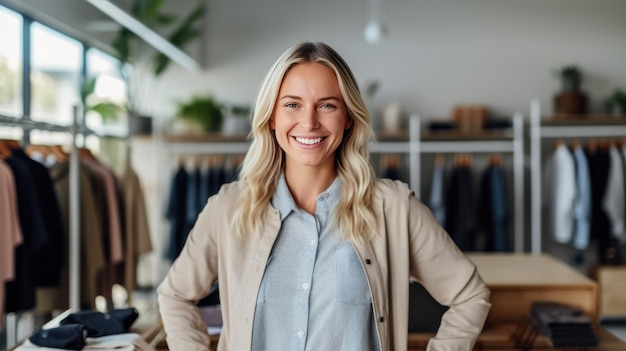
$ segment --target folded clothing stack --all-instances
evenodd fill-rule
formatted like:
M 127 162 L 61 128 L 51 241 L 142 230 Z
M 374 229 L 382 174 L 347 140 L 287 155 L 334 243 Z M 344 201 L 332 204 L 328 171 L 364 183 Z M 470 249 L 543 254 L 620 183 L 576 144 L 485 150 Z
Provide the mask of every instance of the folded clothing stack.
M 590 318 L 586 316 L 582 310 L 568 305 L 552 302 L 536 302 L 532 304 L 531 311 L 532 316 L 540 329 L 540 333 L 545 336 L 549 337 L 554 347 L 592 347 L 598 345 L 598 340 L 594 330 L 593 323 Z
M 105 313 L 94 311 L 82 311 L 70 314 L 60 322 L 58 327 L 46 329 L 40 329 L 34 332 L 29 338 L 30 343 L 41 347 L 71 350 L 82 350 L 87 343 L 87 338 L 96 338 L 111 335 L 124 334 L 129 332 L 131 326 L 138 317 L 138 311 L 134 308 L 125 308 L 110 311 Z

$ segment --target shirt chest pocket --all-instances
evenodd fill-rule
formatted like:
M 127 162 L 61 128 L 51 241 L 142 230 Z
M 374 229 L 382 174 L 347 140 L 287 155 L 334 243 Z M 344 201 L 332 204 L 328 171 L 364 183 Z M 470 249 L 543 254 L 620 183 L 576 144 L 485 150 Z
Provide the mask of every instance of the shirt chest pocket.
M 362 266 L 356 253 L 350 244 L 345 244 L 336 249 L 336 276 L 337 298 L 339 302 L 350 304 L 371 304 L 371 296 L 366 276 Z

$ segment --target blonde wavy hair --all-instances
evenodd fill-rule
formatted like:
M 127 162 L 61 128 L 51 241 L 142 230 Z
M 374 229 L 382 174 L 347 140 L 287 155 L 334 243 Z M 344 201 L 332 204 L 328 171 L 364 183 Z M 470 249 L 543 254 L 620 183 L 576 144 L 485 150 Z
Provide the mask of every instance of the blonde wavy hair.
M 342 183 L 342 193 L 331 223 L 337 226 L 344 237 L 350 241 L 365 240 L 374 235 L 376 230 L 376 223 L 372 208 L 375 175 L 369 159 L 368 142 L 373 139 L 374 134 L 370 122 L 370 117 L 361 96 L 355 79 L 349 67 L 337 52 L 326 44 L 308 42 L 295 45 L 282 54 L 269 70 L 262 83 L 255 105 L 252 123 L 252 143 L 242 163 L 239 178 L 243 191 L 242 201 L 233 219 L 233 227 L 238 235 L 249 233 L 261 233 L 263 225 L 263 215 L 275 191 L 279 177 L 284 167 L 284 153 L 276 139 L 270 124 L 278 94 L 284 77 L 289 69 L 300 63 L 307 62 L 318 62 L 331 68 L 335 73 L 347 108 L 348 118 L 352 120 L 352 126 L 344 132 L 344 138 L 336 153 L 336 169 Z

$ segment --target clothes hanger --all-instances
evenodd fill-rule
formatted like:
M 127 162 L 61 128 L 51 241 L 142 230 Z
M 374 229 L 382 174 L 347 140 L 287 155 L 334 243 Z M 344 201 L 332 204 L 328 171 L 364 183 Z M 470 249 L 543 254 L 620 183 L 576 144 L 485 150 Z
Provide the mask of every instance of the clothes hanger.
M 435 160 L 435 164 L 438 166 L 444 166 L 445 164 L 445 155 L 443 154 L 437 154 Z
M 562 146 L 563 144 L 564 146 L 564 142 L 563 139 L 556 139 L 553 146 L 555 150 Z
M 0 142 L 4 143 L 7 148 L 12 149 L 21 149 L 21 146 L 19 141 L 14 139 L 0 139 Z
M 89 149 L 84 147 L 82 148 L 78 148 L 78 154 L 80 159 L 83 160 L 92 160 L 97 161 L 97 160 Z
M 50 147 L 49 145 L 50 153 L 52 154 L 56 157 L 58 161 L 67 161 L 69 158 L 69 154 L 65 151 L 63 149 L 61 145 L 51 145 Z
M 600 150 L 604 151 L 608 151 L 611 145 L 611 141 L 607 139 L 602 139 L 598 144 Z
M 589 152 L 594 153 L 597 151 L 598 147 L 598 143 L 597 139 L 593 138 L 592 138 L 587 141 L 587 148 Z
M 502 158 L 501 154 L 497 153 L 496 154 L 492 154 L 490 157 L 490 165 L 495 167 L 499 167 L 502 166 Z
M 473 161 L 473 156 L 470 154 L 466 154 L 465 157 L 465 166 L 469 168 L 472 167 Z
M 11 154 L 11 150 L 3 140 L 0 140 L 0 158 L 3 159 L 9 158 Z

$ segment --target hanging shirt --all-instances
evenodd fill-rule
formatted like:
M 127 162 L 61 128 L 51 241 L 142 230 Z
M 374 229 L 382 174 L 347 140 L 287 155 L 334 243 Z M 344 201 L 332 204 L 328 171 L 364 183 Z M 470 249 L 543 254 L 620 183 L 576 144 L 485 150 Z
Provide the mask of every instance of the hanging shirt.
M 624 171 L 622 161 L 622 157 L 616 146 L 612 145 L 609 150 L 610 163 L 606 189 L 603 199 L 602 205 L 608 216 L 610 221 L 612 237 L 622 243 L 626 241 L 626 236 L 624 232 L 624 213 L 625 209 L 624 188 Z
M 23 243 L 15 249 L 15 279 L 6 283 L 5 288 L 5 298 L 4 303 L 6 312 L 19 312 L 28 310 L 36 306 L 36 290 L 35 269 L 47 263 L 38 260 L 38 254 L 44 250 L 48 242 L 47 234 L 38 200 L 35 182 L 29 168 L 19 156 L 13 152 L 11 156 L 6 159 L 6 164 L 10 167 L 15 180 L 19 221 L 22 231 Z
M 15 179 L 9 166 L 0 159 L 0 200 L 3 204 L 0 207 L 0 303 L 0 330 L 3 330 L 4 318 L 5 284 L 5 282 L 15 279 L 15 248 L 22 243 L 22 234 L 17 211 L 17 203 Z
M 252 350 L 328 350 L 345 351 L 378 350 L 378 342 L 368 282 L 358 257 L 349 241 L 343 240 L 337 228 L 329 226 L 330 217 L 341 195 L 341 183 L 338 177 L 329 188 L 317 197 L 315 216 L 297 207 L 282 174 L 271 204 L 279 211 L 282 225 L 268 261 L 258 295 L 252 335 Z
M 476 220 L 476 210 L 474 190 L 474 182 L 471 168 L 467 166 L 456 166 L 452 171 L 448 182 L 449 185 L 446 191 L 446 230 L 460 249 L 465 252 L 472 251 L 475 249 Z
M 188 174 L 182 164 L 175 173 L 171 183 L 167 210 L 166 216 L 170 223 L 170 232 L 169 243 L 166 255 L 167 258 L 173 261 L 177 258 L 186 240 L 188 234 L 187 221 L 187 200 Z
M 574 201 L 573 215 L 574 225 L 573 237 L 572 244 L 576 249 L 583 250 L 587 248 L 589 244 L 590 234 L 591 204 L 591 186 L 587 158 L 580 145 L 573 150 L 573 154 L 575 161 L 576 185 L 576 197 Z
M 544 191 L 547 196 L 547 201 L 550 223 L 550 231 L 553 238 L 556 242 L 564 244 L 569 244 L 571 240 L 573 231 L 573 211 L 574 201 L 576 197 L 576 184 L 574 162 L 573 156 L 565 145 L 561 143 L 554 151 L 546 165 Z
M 501 166 L 494 166 L 492 165 L 484 170 L 481 181 L 481 193 L 479 201 L 478 211 L 479 225 L 485 236 L 485 242 L 483 246 L 475 248 L 480 251 L 485 251 L 504 252 L 509 251 L 509 239 L 508 204 L 506 194 L 506 188 L 504 172 Z
M 47 239 L 44 247 L 38 251 L 36 259 L 33 260 L 34 263 L 41 262 L 45 262 L 45 264 L 37 264 L 37 269 L 33 270 L 34 281 L 37 287 L 58 287 L 61 282 L 61 275 L 63 268 L 66 264 L 65 254 L 67 245 L 65 237 L 65 229 L 62 223 L 61 211 L 56 191 L 52 180 L 48 168 L 39 162 L 32 159 L 22 150 L 12 150 L 12 157 L 19 161 L 27 167 L 33 181 L 34 189 L 36 196 L 35 200 L 41 214 L 42 225 L 45 230 L 45 234 Z
M 441 225 L 445 225 L 446 218 L 445 199 L 444 179 L 445 175 L 445 170 L 444 165 L 440 164 L 436 164 L 433 169 L 430 198 L 428 207 L 432 212 L 434 216 Z

